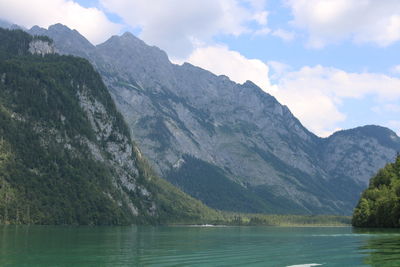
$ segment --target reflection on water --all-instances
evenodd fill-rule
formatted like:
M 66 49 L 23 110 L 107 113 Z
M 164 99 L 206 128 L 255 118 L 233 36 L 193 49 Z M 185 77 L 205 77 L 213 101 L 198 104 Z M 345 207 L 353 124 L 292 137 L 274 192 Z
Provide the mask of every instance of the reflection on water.
M 0 226 L 0 266 L 143 266 L 272 266 L 276 267 L 297 266 L 341 266 L 361 267 L 368 266 L 400 266 L 400 231 L 378 231 L 354 230 L 349 227 L 326 228 L 322 227 L 291 228 L 279 227 L 64 227 L 42 226 Z
M 400 267 L 400 231 L 396 229 L 357 229 L 356 232 L 360 234 L 368 235 L 371 237 L 367 239 L 365 244 L 360 248 L 366 256 L 364 262 L 370 266 L 383 267 Z

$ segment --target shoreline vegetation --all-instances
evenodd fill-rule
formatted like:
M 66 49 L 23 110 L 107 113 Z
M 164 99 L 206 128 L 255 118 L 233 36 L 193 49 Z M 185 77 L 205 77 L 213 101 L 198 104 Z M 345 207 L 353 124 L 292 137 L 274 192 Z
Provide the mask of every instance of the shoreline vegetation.
M 221 217 L 215 220 L 198 221 L 188 222 L 174 222 L 168 223 L 165 225 L 176 226 L 277 226 L 288 227 L 325 226 L 329 227 L 344 226 L 351 226 L 351 216 L 323 215 L 286 215 L 252 214 L 244 214 L 224 212 L 220 212 Z
M 70 224 L 27 224 L 19 223 L 15 224 L 11 223 L 1 223 L 0 226 L 15 225 L 31 225 L 54 226 L 90 226 L 94 227 L 99 226 L 132 226 L 134 225 L 139 226 L 143 225 L 160 226 L 178 226 L 201 227 L 247 226 L 260 226 L 283 227 L 344 227 L 351 226 L 351 216 L 323 215 L 278 215 L 256 214 L 243 214 L 231 213 L 220 211 L 216 211 L 220 213 L 220 218 L 213 220 L 202 220 L 174 221 L 158 224 L 159 223 L 151 224 L 137 224 L 115 225 L 102 225 Z
M 352 222 L 352 226 L 359 227 L 394 228 L 400 228 L 400 155 L 398 154 L 394 163 L 390 163 L 380 170 L 378 172 L 370 181 L 369 186 L 361 195 L 359 202 L 354 211 Z

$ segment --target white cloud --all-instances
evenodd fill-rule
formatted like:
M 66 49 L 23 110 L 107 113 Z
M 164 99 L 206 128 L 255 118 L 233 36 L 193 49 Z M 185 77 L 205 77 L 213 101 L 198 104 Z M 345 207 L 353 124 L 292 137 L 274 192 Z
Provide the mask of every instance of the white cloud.
M 195 43 L 211 43 L 213 37 L 219 34 L 224 34 L 237 36 L 246 33 L 252 33 L 266 27 L 268 14 L 264 9 L 265 0 L 201 0 L 203 1 L 194 0 L 100 0 L 101 4 L 108 10 L 119 15 L 126 23 L 132 27 L 141 29 L 140 37 L 149 44 L 155 45 L 167 51 L 170 56 L 177 58 L 186 58 L 195 48 Z M 257 23 L 258 27 L 248 27 L 249 22 Z
M 399 75 L 400 73 L 400 65 L 396 65 L 394 66 L 390 69 L 390 71 L 391 73 Z
M 271 31 L 271 29 L 267 27 L 263 27 L 265 28 L 262 28 L 258 30 L 257 30 L 253 33 L 255 36 L 259 36 L 268 35 Z
M 258 13 L 256 13 L 253 15 L 253 19 L 259 24 L 265 26 L 263 25 L 267 25 L 268 12 L 266 11 L 262 11 Z
M 321 136 L 326 136 L 330 134 L 338 128 L 338 124 L 342 122 L 346 119 L 346 114 L 340 111 L 342 103 L 347 99 L 362 99 L 366 97 L 372 96 L 379 105 L 393 111 L 398 107 L 394 105 L 389 104 L 400 100 L 400 79 L 391 77 L 383 74 L 369 73 L 349 73 L 339 69 L 320 66 L 312 67 L 304 67 L 297 71 L 283 73 L 277 84 L 270 93 L 276 97 L 282 103 L 288 106 L 290 109 L 301 121 L 308 129 Z
M 46 28 L 51 25 L 57 23 L 61 23 L 73 29 L 77 30 L 95 44 L 104 41 L 114 34 L 119 33 L 121 25 L 110 22 L 103 12 L 95 8 L 84 8 L 74 1 L 62 0 L 28 0 L 0 0 L 0 18 L 4 19 L 27 28 L 37 25 Z
M 301 77 L 302 69 L 298 72 L 290 73 L 283 77 L 278 84 L 277 90 L 269 92 L 273 95 L 283 104 L 287 105 L 296 117 L 311 131 L 320 136 L 327 136 L 337 129 L 337 124 L 344 121 L 346 119 L 346 115 L 339 110 L 338 105 L 340 104 L 331 93 L 323 90 L 327 81 L 320 81 L 318 75 L 314 77 L 310 76 L 303 79 Z
M 212 72 L 218 75 L 226 75 L 232 80 L 238 83 L 243 83 L 249 79 L 260 87 L 265 89 L 271 87 L 268 75 L 269 71 L 268 65 L 257 59 L 249 59 L 237 52 L 230 50 L 225 46 L 210 46 L 198 48 L 194 51 L 186 61 L 194 65 L 199 66 Z
M 286 4 L 291 8 L 294 19 L 291 23 L 295 26 L 307 30 L 309 34 L 309 41 L 308 43 L 311 47 L 320 48 L 331 42 L 337 42 L 349 38 L 358 43 L 372 42 L 382 46 L 388 46 L 400 40 L 400 1 L 396 0 L 328 0 L 285 0 Z
M 292 41 L 294 39 L 295 35 L 293 32 L 290 32 L 283 29 L 277 29 L 272 32 L 272 35 L 280 38 L 285 41 Z
M 291 66 L 287 64 L 277 61 L 268 61 L 267 64 L 270 68 L 271 72 L 270 78 L 273 80 L 278 80 L 281 78 L 291 70 Z

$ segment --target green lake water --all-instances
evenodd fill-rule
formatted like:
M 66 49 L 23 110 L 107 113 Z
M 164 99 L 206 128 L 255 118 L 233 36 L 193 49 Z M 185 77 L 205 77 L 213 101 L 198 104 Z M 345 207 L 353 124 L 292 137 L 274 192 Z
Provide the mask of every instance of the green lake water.
M 400 231 L 381 231 L 355 230 L 349 227 L 309 227 L 303 228 L 269 227 L 80 227 L 30 226 L 0 226 L 0 266 L 278 266 L 341 266 L 400 266 Z

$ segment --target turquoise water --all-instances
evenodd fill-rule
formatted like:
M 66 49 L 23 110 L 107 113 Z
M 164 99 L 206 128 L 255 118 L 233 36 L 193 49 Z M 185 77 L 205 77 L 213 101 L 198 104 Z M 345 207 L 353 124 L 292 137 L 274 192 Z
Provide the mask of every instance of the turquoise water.
M 305 228 L 265 227 L 65 227 L 43 226 L 0 226 L 0 266 L 278 266 L 372 266 L 400 266 L 400 232 L 356 231 L 349 227 L 309 227 Z

